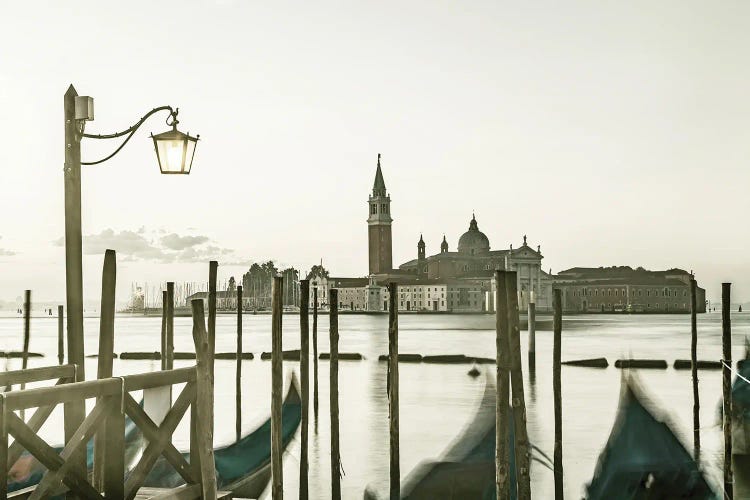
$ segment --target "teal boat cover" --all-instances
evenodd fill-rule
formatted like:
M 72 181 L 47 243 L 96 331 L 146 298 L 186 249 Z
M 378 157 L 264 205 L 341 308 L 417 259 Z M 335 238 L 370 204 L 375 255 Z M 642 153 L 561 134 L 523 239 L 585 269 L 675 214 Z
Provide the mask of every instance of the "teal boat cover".
M 586 498 L 600 500 L 634 500 L 679 498 L 684 499 L 718 499 L 694 460 L 672 431 L 665 418 L 658 418 L 643 405 L 647 403 L 632 379 L 623 380 L 618 414 L 608 441 L 600 456 L 594 476 L 587 488 Z

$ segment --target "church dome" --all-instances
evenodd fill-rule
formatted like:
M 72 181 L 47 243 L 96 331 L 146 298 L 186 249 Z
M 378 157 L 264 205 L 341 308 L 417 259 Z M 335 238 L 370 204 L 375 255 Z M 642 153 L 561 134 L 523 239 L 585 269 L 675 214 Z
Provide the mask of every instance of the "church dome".
M 490 248 L 490 244 L 487 236 L 478 229 L 477 221 L 473 215 L 470 223 L 469 230 L 461 236 L 458 242 L 458 251 L 461 253 L 476 254 L 489 252 Z

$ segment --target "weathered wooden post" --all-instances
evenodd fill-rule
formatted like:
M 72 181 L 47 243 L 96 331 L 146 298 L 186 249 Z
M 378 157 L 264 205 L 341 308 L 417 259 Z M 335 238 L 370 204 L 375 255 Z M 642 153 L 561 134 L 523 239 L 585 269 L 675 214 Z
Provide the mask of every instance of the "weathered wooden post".
M 202 299 L 193 299 L 191 303 L 193 320 L 193 328 L 192 332 L 196 353 L 197 381 L 196 379 L 197 391 L 196 397 L 191 414 L 191 464 L 198 462 L 196 471 L 200 473 L 202 492 L 201 498 L 205 500 L 215 500 L 217 496 L 217 487 L 213 446 L 214 420 L 214 374 L 212 369 L 214 353 L 211 347 L 210 339 L 206 330 L 203 303 Z M 195 462 L 193 458 L 193 451 L 197 454 Z
M 331 431 L 331 472 L 332 500 L 341 500 L 341 489 L 340 480 L 341 476 L 340 453 L 339 424 L 338 385 L 338 342 L 339 338 L 338 329 L 338 289 L 331 289 L 329 294 L 330 348 L 329 377 L 330 375 L 330 409 Z
M 97 379 L 112 378 L 113 366 L 114 331 L 115 309 L 116 272 L 116 254 L 114 250 L 106 249 L 103 266 L 100 314 L 100 322 Z M 99 491 L 104 491 L 105 463 L 107 459 L 107 437 L 99 431 L 94 437 L 94 478 L 93 485 Z
M 283 278 L 275 275 L 272 286 L 272 376 L 271 409 L 271 454 L 272 472 L 271 476 L 272 486 L 272 499 L 277 500 L 283 499 L 282 436 L 282 407 L 283 375 L 282 371 L 283 349 L 282 338 Z
M 236 288 L 237 300 L 237 334 L 236 357 L 236 441 L 239 441 L 241 437 L 242 417 L 242 397 L 241 387 L 242 357 L 243 350 L 242 341 L 242 318 L 243 310 L 242 306 L 243 300 L 243 288 L 241 285 Z
M 553 387 L 554 409 L 554 449 L 553 456 L 555 491 L 555 500 L 560 500 L 564 499 L 563 482 L 562 439 L 562 414 L 561 391 L 561 343 L 562 321 L 562 310 L 561 289 L 553 289 L 553 308 L 554 312 L 553 323 Z
M 209 276 L 208 309 L 208 338 L 212 352 L 215 352 L 215 338 L 216 332 L 215 328 L 216 322 L 216 299 L 217 277 L 218 261 L 210 261 L 209 266 Z M 211 362 L 211 371 L 214 372 L 214 361 L 212 357 Z
M 318 311 L 318 292 L 317 283 L 314 281 L 313 288 L 313 360 L 314 372 L 313 401 L 314 415 L 317 426 L 318 409 L 319 405 L 318 400 L 318 339 L 317 335 Z
M 517 273 L 513 271 L 506 271 L 505 277 L 507 294 L 507 300 L 510 362 L 512 401 L 515 437 L 515 456 L 517 469 L 518 495 L 519 500 L 529 500 L 531 496 L 530 485 L 530 472 L 529 465 L 530 459 L 528 437 L 527 433 L 525 403 L 521 361 L 519 318 L 517 283 Z
M 167 349 L 166 345 L 167 329 L 167 291 L 163 289 L 162 294 L 162 315 L 160 343 L 160 362 L 161 370 L 166 370 L 167 358 Z
M 166 350 L 166 369 L 171 370 L 174 366 L 174 305 L 175 301 L 174 288 L 174 282 L 167 282 L 167 306 L 166 310 L 167 314 L 166 319 L 166 340 L 165 344 Z
M 509 475 L 509 446 L 508 433 L 503 431 L 509 428 L 510 420 L 508 412 L 509 392 L 509 359 L 508 350 L 509 342 L 507 304 L 507 293 L 505 279 L 505 271 L 496 271 L 494 276 L 495 282 L 496 341 L 496 449 L 495 455 L 497 500 L 510 498 L 510 487 L 511 483 Z
M 299 500 L 307 500 L 309 495 L 308 488 L 308 437 L 309 403 L 309 358 L 310 354 L 309 349 L 309 280 L 305 279 L 300 281 L 300 334 L 301 338 L 300 349 L 301 397 L 301 444 Z
M 58 361 L 61 366 L 64 362 L 64 312 L 63 305 L 58 305 Z
M 388 388 L 390 432 L 390 500 L 400 500 L 400 462 L 399 439 L 399 382 L 398 359 L 398 287 L 396 283 L 389 283 L 389 329 L 388 378 L 387 382 Z
M 731 350 L 731 322 L 730 315 L 731 283 L 722 283 L 722 329 L 723 365 L 722 369 L 723 375 L 723 422 L 724 444 L 724 486 L 725 498 L 729 500 L 733 499 L 732 449 L 732 405 L 731 382 L 732 357 Z
M 693 418 L 694 456 L 697 461 L 700 456 L 700 424 L 699 407 L 700 409 L 698 386 L 697 355 L 697 310 L 696 289 L 697 285 L 694 277 L 691 277 L 690 283 L 691 305 L 691 365 L 693 398 Z
M 31 304 L 31 290 L 25 290 L 24 297 L 24 332 L 22 358 L 22 369 L 26 369 L 28 364 L 28 358 L 30 338 L 30 326 Z M 24 412 L 22 409 L 21 414 L 21 418 L 24 419 Z M 25 389 L 25 384 L 21 383 L 21 389 Z
M 528 358 L 530 371 L 535 364 L 535 340 L 536 318 L 536 311 L 535 294 L 532 290 L 529 294 L 528 313 L 528 333 L 529 337 L 528 354 Z

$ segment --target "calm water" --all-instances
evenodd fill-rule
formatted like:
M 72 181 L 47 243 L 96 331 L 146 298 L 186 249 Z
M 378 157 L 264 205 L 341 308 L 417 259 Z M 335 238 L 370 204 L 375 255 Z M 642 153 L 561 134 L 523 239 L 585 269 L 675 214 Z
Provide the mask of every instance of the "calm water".
M 340 352 L 361 352 L 365 361 L 340 361 L 340 413 L 341 457 L 345 475 L 342 480 L 343 498 L 361 498 L 366 484 L 386 492 L 388 481 L 388 430 L 385 362 L 378 362 L 376 356 L 387 353 L 387 316 L 344 315 L 339 318 Z M 690 370 L 672 370 L 673 359 L 690 357 L 689 316 L 595 316 L 574 316 L 564 320 L 562 360 L 606 356 L 612 365 L 618 357 L 662 358 L 670 362 L 669 370 L 639 370 L 639 377 L 657 403 L 668 410 L 683 442 L 692 450 L 692 394 Z M 467 365 L 400 364 L 401 431 L 401 469 L 403 478 L 422 459 L 437 458 L 473 415 L 483 389 L 484 378 L 470 379 Z M 609 434 L 617 408 L 621 371 L 611 366 L 606 369 L 563 367 L 562 376 L 564 473 L 567 498 L 580 498 L 595 468 L 597 457 Z M 400 352 L 428 354 L 460 353 L 494 358 L 494 317 L 478 315 L 400 315 Z M 530 374 L 526 362 L 527 332 L 522 332 L 525 387 L 530 439 L 551 457 L 554 433 L 551 371 L 552 333 L 543 329 L 537 332 L 537 357 L 535 374 Z M 312 498 L 329 498 L 330 444 L 328 409 L 328 362 L 320 362 L 320 414 L 316 425 L 311 416 L 310 441 L 310 489 Z M 713 478 L 721 478 L 722 442 L 717 420 L 717 405 L 721 395 L 720 371 L 700 371 L 700 386 L 703 466 Z M 250 431 L 270 413 L 270 362 L 257 359 L 243 363 L 243 429 Z M 159 350 L 160 318 L 117 316 L 115 352 Z M 234 440 L 234 361 L 216 361 L 216 446 Z M 30 359 L 30 367 L 56 362 L 56 318 L 32 318 L 31 350 L 46 354 L 45 360 Z M 718 313 L 699 316 L 699 359 L 721 359 L 721 319 Z M 271 348 L 270 315 L 244 315 L 244 350 L 258 354 Z M 299 452 L 299 433 L 284 457 L 284 482 L 286 494 L 297 496 Z M 0 350 L 22 348 L 22 318 L 0 317 Z M 553 474 L 536 462 L 532 467 L 532 488 L 535 498 L 553 498 Z M 235 350 L 235 317 L 221 314 L 217 319 L 217 351 Z M 733 359 L 741 358 L 745 333 L 750 333 L 750 314 L 733 314 Z M 175 350 L 193 351 L 190 318 L 175 318 Z M 299 316 L 284 316 L 284 349 L 299 349 Z M 159 369 L 156 361 L 115 361 L 115 375 Z M 98 352 L 98 318 L 86 318 L 86 354 Z M 58 443 L 62 437 L 61 412 L 57 411 L 42 431 L 43 436 Z M 319 352 L 328 352 L 328 316 L 319 316 Z M 189 436 L 186 419 L 174 434 L 178 448 L 186 448 Z M 90 379 L 96 372 L 96 359 L 86 359 L 86 373 Z M 298 362 L 285 362 L 286 370 L 298 370 Z M 11 368 L 20 367 L 20 361 L 11 361 Z M 178 367 L 193 363 L 176 361 Z

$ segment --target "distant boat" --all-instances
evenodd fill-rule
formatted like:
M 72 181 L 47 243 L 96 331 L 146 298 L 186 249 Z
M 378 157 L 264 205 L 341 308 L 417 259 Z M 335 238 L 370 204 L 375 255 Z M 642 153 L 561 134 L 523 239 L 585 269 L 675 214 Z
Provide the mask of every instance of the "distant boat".
M 423 461 L 412 470 L 401 485 L 401 498 L 411 500 L 472 499 L 487 500 L 496 498 L 495 487 L 495 413 L 496 391 L 492 378 L 488 376 L 483 397 L 476 414 L 470 425 L 454 441 L 440 460 L 434 461 Z M 509 448 L 510 499 L 515 500 L 517 496 L 516 472 L 513 444 Z M 364 493 L 365 500 L 374 500 L 388 497 L 379 495 L 369 486 Z M 511 417 L 508 432 L 509 443 L 514 443 L 513 422 Z
M 257 429 L 231 444 L 214 450 L 214 456 L 218 487 L 223 490 L 230 491 L 237 497 L 258 498 L 265 489 L 271 477 L 271 422 L 270 417 Z M 284 450 L 294 436 L 301 422 L 301 402 L 296 378 L 293 374 L 282 408 L 282 446 Z M 184 480 L 164 458 L 160 456 L 145 481 L 143 486 L 172 488 L 184 484 Z M 182 455 L 189 461 L 189 452 Z
M 623 379 L 617 418 L 607 443 L 600 456 L 593 479 L 587 486 L 586 498 L 617 500 L 678 498 L 697 500 L 721 498 L 714 493 L 694 460 L 672 431 L 664 416 L 658 418 L 654 416 L 655 411 L 649 411 L 645 405 L 649 401 L 642 395 L 633 378 Z

